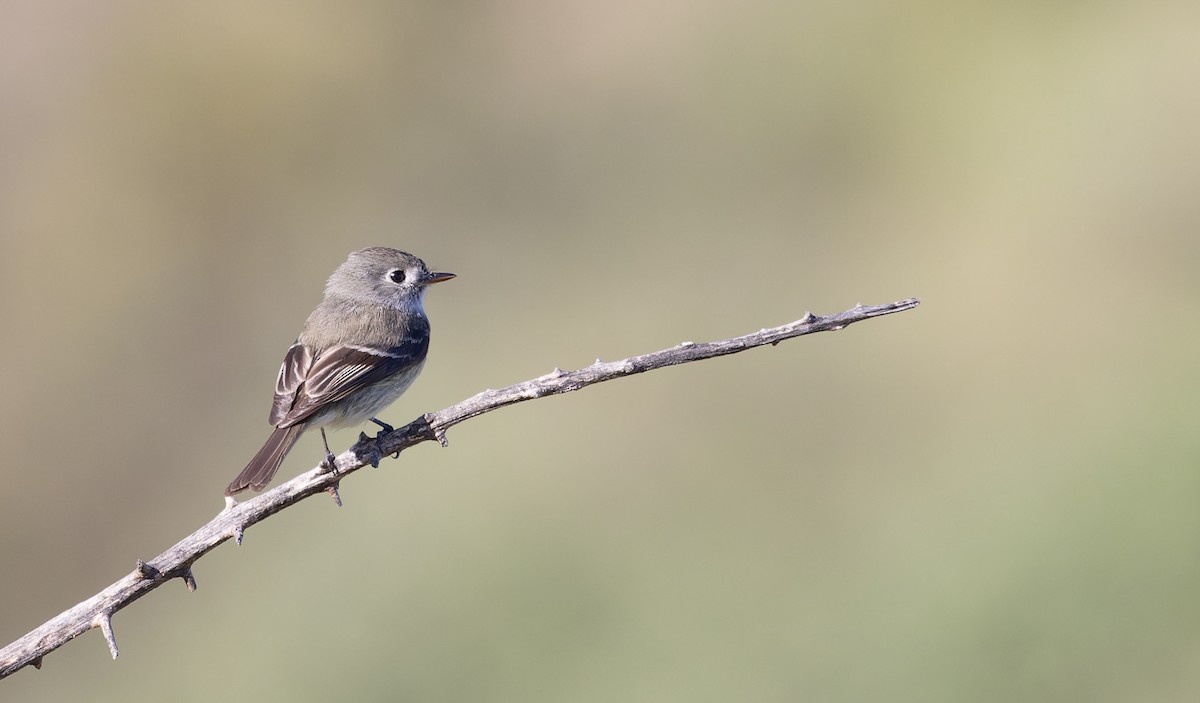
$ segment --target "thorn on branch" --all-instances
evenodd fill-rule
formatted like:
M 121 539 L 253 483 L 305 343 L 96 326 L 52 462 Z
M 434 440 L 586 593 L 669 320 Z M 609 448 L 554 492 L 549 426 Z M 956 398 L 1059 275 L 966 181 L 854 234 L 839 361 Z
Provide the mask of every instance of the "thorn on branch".
M 244 531 L 241 525 L 235 524 L 231 529 L 231 535 L 234 539 L 237 545 L 241 545 L 243 541 L 244 535 Z
M 42 667 L 43 661 L 43 657 L 39 656 L 31 661 L 30 663 L 35 669 L 40 670 Z
M 148 564 L 140 559 L 136 559 L 136 571 L 142 578 L 147 580 L 156 578 L 161 575 L 161 572 L 156 568 Z
M 111 618 L 111 613 L 107 611 L 103 611 L 97 615 L 92 627 L 99 627 L 108 645 L 112 658 L 117 659 L 119 652 L 112 627 Z
M 197 587 L 196 581 L 190 567 L 181 574 L 182 581 L 183 579 L 189 592 L 195 592 Z
M 334 483 L 325 490 L 327 492 L 338 507 L 342 507 L 343 504 L 339 494 L 338 483 Z

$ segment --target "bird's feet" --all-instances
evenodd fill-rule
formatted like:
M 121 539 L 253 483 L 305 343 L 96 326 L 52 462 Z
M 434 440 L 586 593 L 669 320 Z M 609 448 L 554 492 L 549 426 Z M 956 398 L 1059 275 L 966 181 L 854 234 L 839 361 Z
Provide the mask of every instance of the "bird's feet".
M 321 467 L 328 473 L 337 474 L 339 473 L 337 468 L 335 455 L 327 449 L 325 454 L 325 458 L 321 463 Z
M 395 431 L 395 428 L 389 424 L 377 419 L 373 417 L 369 420 L 381 427 L 381 432 L 375 436 L 377 440 Z M 399 450 L 393 456 L 393 458 L 399 458 Z

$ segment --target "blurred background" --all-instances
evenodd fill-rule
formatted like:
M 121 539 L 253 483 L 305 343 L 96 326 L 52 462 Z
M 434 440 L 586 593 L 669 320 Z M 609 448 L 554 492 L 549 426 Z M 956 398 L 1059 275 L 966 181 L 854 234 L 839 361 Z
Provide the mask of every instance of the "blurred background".
M 435 337 L 423 378 L 383 417 L 398 425 L 486 388 L 676 344 L 730 337 L 818 313 L 919 295 L 920 309 L 741 355 L 661 371 L 491 413 L 452 430 L 448 450 L 426 443 L 342 484 L 343 509 L 320 497 L 273 517 L 197 563 L 198 592 L 165 586 L 116 616 L 117 663 L 94 631 L 0 683 L 4 701 L 127 701 L 169 689 L 175 701 L 314 699 L 437 701 L 1195 701 L 1200 694 L 1200 419 L 1195 390 L 1200 379 L 1200 91 L 1200 6 L 1193 2 L 696 1 L 452 3 L 18 2 L 0 4 L 0 417 L 6 458 L 0 463 L 0 645 L 12 641 L 171 546 L 222 509 L 222 490 L 263 441 L 277 366 L 332 271 L 353 248 L 399 246 L 460 277 L 427 296 Z M 286 479 L 320 461 L 319 437 L 305 437 L 280 473 Z M 331 436 L 340 452 L 358 430 Z

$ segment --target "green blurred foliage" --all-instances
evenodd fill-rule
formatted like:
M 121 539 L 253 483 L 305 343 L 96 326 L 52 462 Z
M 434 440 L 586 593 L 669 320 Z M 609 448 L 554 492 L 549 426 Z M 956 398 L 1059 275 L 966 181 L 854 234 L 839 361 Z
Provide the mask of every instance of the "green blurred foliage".
M 6 454 L 0 465 L 0 641 L 9 642 L 163 550 L 221 509 L 221 490 L 263 440 L 275 369 L 330 272 L 352 248 L 400 246 L 461 277 L 428 296 L 435 341 L 423 378 L 386 416 L 397 424 L 491 386 L 688 341 L 728 337 L 820 312 L 920 295 L 919 310 L 723 360 L 671 369 L 483 416 L 451 432 L 448 450 L 425 445 L 343 484 L 344 509 L 315 499 L 271 519 L 197 564 L 198 593 L 164 587 L 115 617 L 122 657 L 114 664 L 94 631 L 0 684 L 3 701 L 130 701 L 168 690 L 173 701 L 309 699 L 469 701 L 1191 701 L 1200 696 L 1200 477 L 1199 349 L 1200 7 L 1195 2 L 740 2 L 288 3 L 16 2 L 0 4 L 0 418 Z M 321 454 L 309 436 L 282 469 L 287 476 L 314 465 Z

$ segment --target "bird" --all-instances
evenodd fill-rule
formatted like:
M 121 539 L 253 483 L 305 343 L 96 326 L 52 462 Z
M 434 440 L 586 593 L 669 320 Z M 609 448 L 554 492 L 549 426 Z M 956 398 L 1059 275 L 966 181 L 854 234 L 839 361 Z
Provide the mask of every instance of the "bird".
M 325 447 L 325 467 L 334 471 L 335 463 L 324 428 L 346 427 L 370 420 L 389 433 L 393 428 L 375 416 L 402 396 L 422 370 L 430 345 L 430 325 L 422 301 L 428 286 L 455 278 L 455 273 L 431 272 L 423 261 L 410 253 L 387 247 L 369 247 L 352 252 L 327 280 L 322 302 L 312 311 L 295 343 L 288 349 L 278 374 L 269 420 L 274 429 L 259 451 L 224 491 L 231 497 L 249 488 L 258 492 L 268 485 L 291 448 L 305 431 L 319 427 Z

